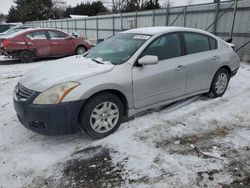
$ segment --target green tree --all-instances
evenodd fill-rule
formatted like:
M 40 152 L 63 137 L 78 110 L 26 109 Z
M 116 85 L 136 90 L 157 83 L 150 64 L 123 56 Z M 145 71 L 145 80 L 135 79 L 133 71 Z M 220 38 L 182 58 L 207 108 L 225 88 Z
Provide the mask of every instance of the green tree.
M 64 1 L 52 0 L 16 0 L 13 2 L 17 5 L 11 7 L 9 11 L 9 14 L 7 20 L 9 22 L 19 22 L 34 21 L 39 20 L 54 19 L 59 18 L 58 10 L 58 4 L 62 3 Z
M 99 1 L 95 1 L 97 2 L 91 2 L 93 3 L 88 2 L 79 4 L 75 7 L 70 7 L 66 9 L 65 16 L 68 17 L 71 15 L 81 15 L 94 16 L 100 14 L 107 13 L 108 11 L 108 10 L 103 4 L 103 2 Z
M 146 2 L 145 3 L 143 7 L 144 10 L 159 9 L 160 7 L 159 0 L 150 0 Z
M 113 0 L 113 11 L 116 12 L 117 12 L 117 7 L 119 7 L 121 12 L 130 12 L 140 10 L 144 10 L 159 9 L 160 7 L 159 0 L 124 0 L 120 1 L 116 2 L 116 4 Z

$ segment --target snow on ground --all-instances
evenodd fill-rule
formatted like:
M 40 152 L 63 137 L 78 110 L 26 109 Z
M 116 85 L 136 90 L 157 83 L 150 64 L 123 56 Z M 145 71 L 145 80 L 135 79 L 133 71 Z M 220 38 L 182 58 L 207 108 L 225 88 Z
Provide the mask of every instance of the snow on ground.
M 81 133 L 75 135 L 55 137 L 48 137 L 36 134 L 22 127 L 16 117 L 12 102 L 12 93 L 15 85 L 22 75 L 32 69 L 48 63 L 50 61 L 43 61 L 27 64 L 3 60 L 0 64 L 0 187 L 101 187 L 208 187 L 250 187 L 250 83 L 250 66 L 243 63 L 238 73 L 231 81 L 227 92 L 222 98 L 214 99 L 209 99 L 204 96 L 198 96 L 178 102 L 156 112 L 146 114 L 122 124 L 118 131 L 109 137 L 99 140 L 94 140 Z

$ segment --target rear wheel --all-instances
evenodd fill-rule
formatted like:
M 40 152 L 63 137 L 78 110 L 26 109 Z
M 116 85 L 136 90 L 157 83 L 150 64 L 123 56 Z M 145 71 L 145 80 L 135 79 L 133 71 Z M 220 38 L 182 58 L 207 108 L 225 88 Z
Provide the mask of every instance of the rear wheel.
M 26 50 L 25 51 L 21 51 L 19 55 L 20 61 L 23 63 L 29 63 L 33 61 L 35 57 L 33 52 Z
M 226 91 L 228 84 L 230 79 L 229 74 L 227 70 L 223 68 L 220 68 L 216 73 L 213 79 L 211 87 L 208 96 L 214 98 L 223 96 Z
M 76 53 L 78 55 L 83 54 L 87 51 L 85 47 L 83 46 L 79 46 L 78 48 L 77 46 Z
M 122 121 L 122 118 L 124 114 L 124 109 L 121 101 L 116 95 L 109 93 L 103 93 L 101 94 L 96 96 L 90 99 L 86 104 L 82 110 L 81 114 L 80 115 L 80 124 L 81 126 L 85 131 L 88 135 L 94 138 L 102 138 L 107 136 L 111 134 L 117 130 L 120 125 Z

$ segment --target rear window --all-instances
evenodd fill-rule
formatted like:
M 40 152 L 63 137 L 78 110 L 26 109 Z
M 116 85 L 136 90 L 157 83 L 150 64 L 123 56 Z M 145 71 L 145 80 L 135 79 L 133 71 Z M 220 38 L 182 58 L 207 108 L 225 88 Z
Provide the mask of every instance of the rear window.
M 210 44 L 211 50 L 217 49 L 217 41 L 211 37 L 209 37 Z
M 45 31 L 35 31 L 37 32 L 33 32 L 26 35 L 26 37 L 30 38 L 31 39 L 47 39 L 47 37 Z
M 208 51 L 210 50 L 210 45 L 209 41 L 208 36 L 196 33 L 184 33 L 184 39 L 186 47 L 186 51 L 187 55 L 201 52 Z

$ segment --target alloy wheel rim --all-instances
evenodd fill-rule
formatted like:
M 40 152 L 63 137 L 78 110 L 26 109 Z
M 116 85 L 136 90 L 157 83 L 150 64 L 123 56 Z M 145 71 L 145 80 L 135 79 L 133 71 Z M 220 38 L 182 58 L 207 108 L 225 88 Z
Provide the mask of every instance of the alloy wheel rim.
M 222 94 L 225 90 L 227 86 L 228 80 L 226 73 L 221 73 L 218 77 L 216 82 L 215 85 L 215 89 L 218 94 Z
M 83 47 L 79 47 L 77 51 L 77 54 L 81 54 L 85 53 L 85 49 Z
M 117 123 L 119 119 L 119 110 L 116 104 L 112 102 L 103 102 L 95 107 L 91 114 L 90 119 L 90 124 L 92 129 L 96 132 L 101 134 L 106 133 L 113 129 Z
M 24 58 L 26 61 L 31 59 L 29 58 L 31 58 L 29 54 L 24 54 Z

